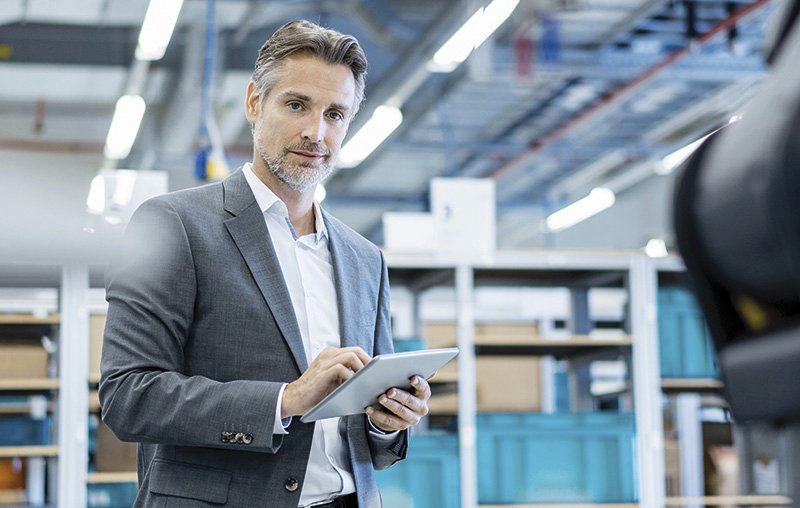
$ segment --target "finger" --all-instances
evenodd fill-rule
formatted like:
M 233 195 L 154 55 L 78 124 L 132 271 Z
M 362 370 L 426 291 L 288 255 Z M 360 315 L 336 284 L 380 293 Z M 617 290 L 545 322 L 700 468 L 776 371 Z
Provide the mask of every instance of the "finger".
M 425 401 L 406 391 L 395 388 L 392 388 L 386 392 L 385 396 L 396 401 L 400 404 L 408 408 L 418 415 L 423 416 L 426 414 L 426 406 Z
M 420 376 L 414 376 L 411 380 L 412 386 L 417 397 L 423 400 L 428 400 L 431 395 L 431 391 L 429 383 L 424 379 Z
M 401 403 L 384 395 L 378 398 L 378 402 L 394 415 L 402 420 L 407 425 L 417 425 L 423 415 L 417 412 L 408 406 Z
M 354 346 L 343 348 L 342 347 L 342 351 L 352 352 L 357 356 L 363 365 L 366 365 L 373 358 L 369 355 L 360 347 Z
M 397 430 L 403 430 L 409 427 L 409 424 L 397 416 L 390 413 L 385 410 L 373 408 L 371 405 L 365 409 L 368 415 L 373 424 L 377 426 L 382 430 L 390 432 Z
M 332 368 L 328 371 L 332 373 L 333 377 L 341 383 L 345 382 L 349 379 L 354 375 L 354 371 L 347 367 L 341 364 L 336 364 L 331 367 Z
M 336 361 L 353 369 L 353 371 L 357 371 L 364 367 L 371 359 L 368 354 L 364 352 L 364 350 L 359 347 L 349 347 L 340 349 L 335 358 Z

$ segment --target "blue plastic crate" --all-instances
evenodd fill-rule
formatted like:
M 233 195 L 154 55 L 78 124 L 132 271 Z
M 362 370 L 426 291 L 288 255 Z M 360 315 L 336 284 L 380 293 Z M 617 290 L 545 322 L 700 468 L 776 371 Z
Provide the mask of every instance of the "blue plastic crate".
M 31 418 L 29 415 L 0 415 L 0 446 L 39 445 L 46 445 L 50 443 L 50 421 L 49 417 L 38 419 Z
M 393 345 L 394 351 L 398 353 L 401 352 L 405 352 L 421 350 L 426 349 L 426 343 L 424 339 L 420 338 L 406 338 L 402 339 L 393 339 Z
M 681 288 L 661 288 L 658 292 L 658 327 L 661 376 L 667 378 L 719 378 L 719 372 L 712 340 L 701 311 L 695 298 L 688 290 Z
M 456 434 L 428 434 L 412 436 L 408 452 L 407 458 L 386 470 L 376 472 L 376 477 L 383 501 L 384 506 L 398 508 L 458 508 L 460 504 L 458 439 Z
M 118 483 L 95 483 L 87 485 L 87 508 L 127 508 L 133 505 L 137 492 L 137 483 L 133 482 L 122 482 Z
M 629 413 L 487 413 L 477 415 L 478 495 L 480 504 L 547 503 L 600 503 L 631 502 L 636 499 L 634 454 L 634 416 Z

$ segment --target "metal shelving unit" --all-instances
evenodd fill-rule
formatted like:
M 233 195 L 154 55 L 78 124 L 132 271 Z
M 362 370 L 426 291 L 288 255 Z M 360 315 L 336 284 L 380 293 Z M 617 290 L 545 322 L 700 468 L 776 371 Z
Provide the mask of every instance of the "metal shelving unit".
M 89 396 L 85 381 L 88 358 L 88 315 L 86 303 L 89 284 L 88 266 L 72 265 L 0 265 L 0 287 L 19 288 L 56 288 L 58 313 L 44 316 L 13 314 L 0 315 L 0 325 L 13 329 L 42 327 L 43 332 L 57 327 L 57 378 L 17 379 L 0 380 L 0 391 L 7 393 L 47 393 L 51 399 L 49 406 L 53 414 L 55 444 L 39 446 L 12 446 L 0 447 L 0 458 L 23 457 L 28 459 L 27 492 L 7 493 L 12 502 L 26 502 L 32 505 L 57 505 L 59 500 L 68 500 L 76 506 L 86 506 L 85 484 L 87 439 L 86 435 L 87 421 L 86 410 L 82 411 Z M 49 492 L 49 499 L 45 499 L 45 492 Z
M 456 317 L 458 345 L 461 351 L 458 362 L 458 405 L 461 506 L 467 508 L 477 507 L 475 352 L 495 353 L 519 352 L 567 357 L 607 348 L 632 347 L 633 369 L 632 375 L 636 428 L 636 455 L 639 502 L 641 506 L 663 506 L 665 502 L 663 428 L 660 400 L 661 395 L 655 310 L 656 272 L 652 260 L 639 252 L 579 251 L 517 251 L 496 253 L 493 259 L 476 262 L 416 255 L 386 254 L 393 285 L 403 285 L 411 291 L 415 309 L 415 330 L 420 337 L 419 308 L 419 292 L 435 286 L 452 286 L 456 296 Z M 625 284 L 630 293 L 632 338 L 624 337 L 617 340 L 578 338 L 571 344 L 556 341 L 525 346 L 474 346 L 475 313 L 473 297 L 476 286 L 556 287 L 560 286 L 588 288 L 610 284 Z M 579 314 L 588 312 L 587 291 L 574 291 L 578 296 L 573 299 L 573 309 Z M 541 504 L 503 505 L 517 508 L 553 506 Z M 576 332 L 581 333 L 589 324 L 579 323 Z M 593 506 L 637 506 L 634 504 L 590 505 Z
M 792 498 L 784 495 L 742 495 L 710 496 L 704 495 L 703 480 L 704 476 L 702 423 L 699 416 L 703 394 L 721 395 L 724 384 L 722 380 L 714 378 L 666 378 L 661 380 L 662 393 L 676 396 L 676 413 L 681 479 L 681 496 L 672 496 L 665 498 L 665 505 L 695 508 L 702 506 L 785 506 L 792 505 Z M 684 264 L 679 257 L 670 256 L 654 260 L 657 277 L 661 283 L 682 285 L 687 283 Z M 737 449 L 743 447 L 745 451 L 739 450 L 738 455 L 744 464 L 752 463 L 747 431 L 736 431 L 734 426 L 734 433 L 739 443 Z M 746 480 L 740 487 L 746 490 L 751 487 Z M 748 477 L 740 475 L 740 480 Z

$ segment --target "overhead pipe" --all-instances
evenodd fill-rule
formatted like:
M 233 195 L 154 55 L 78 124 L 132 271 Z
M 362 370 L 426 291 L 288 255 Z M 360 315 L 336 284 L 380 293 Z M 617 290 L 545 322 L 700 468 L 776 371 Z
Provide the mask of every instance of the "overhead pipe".
M 537 139 L 532 142 L 529 149 L 513 158 L 486 176 L 498 180 L 521 168 L 528 160 L 548 146 L 552 144 L 589 118 L 615 103 L 623 97 L 651 79 L 660 71 L 672 65 L 691 52 L 688 46 L 671 53 L 664 59 L 629 81 L 619 86 L 603 99 L 569 120 L 541 139 Z M 759 0 L 739 10 L 727 18 L 719 22 L 706 33 L 698 38 L 692 49 L 698 48 L 709 42 L 716 35 L 733 27 L 742 19 L 762 7 L 768 4 L 770 0 Z

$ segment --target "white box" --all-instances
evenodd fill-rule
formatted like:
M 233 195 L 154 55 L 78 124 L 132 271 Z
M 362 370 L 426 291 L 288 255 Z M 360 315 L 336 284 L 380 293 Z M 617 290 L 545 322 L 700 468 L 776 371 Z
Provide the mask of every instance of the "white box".
M 493 255 L 496 247 L 496 228 L 495 181 L 490 179 L 456 178 L 433 178 L 431 182 L 430 190 L 431 210 L 436 223 L 435 235 L 436 253 L 443 257 L 475 261 L 489 261 Z
M 382 215 L 384 236 L 384 246 L 387 252 L 422 253 L 433 253 L 435 245 L 435 224 L 433 215 L 429 213 L 407 212 L 387 212 Z

